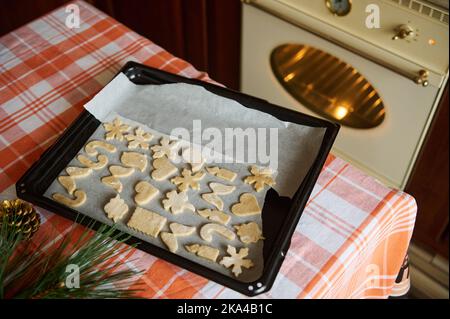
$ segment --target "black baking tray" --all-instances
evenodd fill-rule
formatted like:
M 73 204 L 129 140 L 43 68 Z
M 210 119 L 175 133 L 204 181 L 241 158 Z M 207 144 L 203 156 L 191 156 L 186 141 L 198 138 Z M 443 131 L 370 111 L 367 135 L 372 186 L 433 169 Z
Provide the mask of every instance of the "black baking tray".
M 255 282 L 245 283 L 205 267 L 199 264 L 134 237 L 130 238 L 127 243 L 132 244 L 138 243 L 138 248 L 160 258 L 249 296 L 254 296 L 270 290 L 277 275 L 290 245 L 291 238 L 313 188 L 339 130 L 340 125 L 297 112 L 272 104 L 264 100 L 222 87 L 195 79 L 191 79 L 146 66 L 135 62 L 127 62 L 120 72 L 124 73 L 131 81 L 137 84 L 151 84 L 155 85 L 179 82 L 202 86 L 207 90 L 220 96 L 234 100 L 246 107 L 259 110 L 270 114 L 281 120 L 313 127 L 322 127 L 326 129 L 325 135 L 317 157 L 307 175 L 292 199 L 279 196 L 275 190 L 270 189 L 267 194 L 262 213 L 264 244 L 264 268 L 262 276 Z M 74 157 L 101 123 L 85 109 L 81 114 L 65 131 L 53 145 L 42 154 L 39 160 L 35 162 L 19 180 L 16 185 L 18 197 L 58 214 L 87 226 L 93 220 L 86 216 L 81 220 L 76 218 L 80 213 L 48 198 L 44 197 L 44 193 L 58 175 Z M 101 225 L 98 221 L 92 228 L 96 229 Z

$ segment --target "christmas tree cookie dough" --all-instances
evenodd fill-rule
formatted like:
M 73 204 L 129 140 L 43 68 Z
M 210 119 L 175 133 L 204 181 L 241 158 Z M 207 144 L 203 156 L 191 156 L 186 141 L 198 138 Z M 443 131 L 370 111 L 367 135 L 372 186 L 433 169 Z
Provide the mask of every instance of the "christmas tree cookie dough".
M 197 255 L 198 256 L 210 261 L 215 262 L 216 262 L 220 252 L 219 249 L 205 245 L 193 244 L 191 245 L 186 245 L 185 248 L 187 251 Z

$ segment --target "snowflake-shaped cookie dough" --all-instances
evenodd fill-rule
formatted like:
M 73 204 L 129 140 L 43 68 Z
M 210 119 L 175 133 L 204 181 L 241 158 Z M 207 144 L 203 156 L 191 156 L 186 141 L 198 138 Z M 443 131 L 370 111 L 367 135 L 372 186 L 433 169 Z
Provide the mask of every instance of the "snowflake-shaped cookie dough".
M 190 188 L 194 189 L 195 190 L 199 190 L 200 186 L 199 181 L 205 176 L 205 172 L 197 172 L 196 174 L 192 174 L 192 171 L 191 171 L 187 169 L 183 169 L 182 174 L 182 176 L 178 176 L 171 179 L 172 184 L 178 185 L 178 189 L 182 192 L 186 191 Z
M 131 149 L 135 149 L 139 147 L 142 149 L 146 149 L 150 148 L 148 142 L 152 139 L 153 135 L 149 133 L 144 131 L 142 128 L 138 127 L 139 128 L 135 129 L 135 134 L 129 134 L 125 136 L 128 142 L 128 148 Z
M 189 210 L 193 212 L 195 211 L 195 207 L 190 203 L 189 203 L 187 194 L 185 192 L 181 192 L 179 193 L 175 190 L 174 190 L 167 193 L 166 196 L 167 199 L 164 199 L 162 202 L 165 210 L 169 211 L 170 210 L 175 215 L 180 213 L 184 211 L 185 210 Z
M 170 159 L 174 159 L 176 155 L 176 150 L 178 146 L 179 142 L 177 141 L 172 141 L 172 142 L 166 137 L 162 137 L 160 141 L 160 145 L 155 145 L 150 148 L 153 152 L 153 158 L 160 158 L 164 156 L 166 156 Z
M 272 176 L 272 170 L 269 168 L 260 168 L 256 166 L 251 166 L 250 172 L 254 175 L 252 176 L 247 176 L 244 180 L 244 182 L 251 185 L 254 184 L 254 187 L 257 192 L 263 190 L 265 185 L 267 185 L 271 187 L 275 185 L 275 182 Z
M 253 262 L 249 259 L 244 259 L 248 254 L 249 248 L 241 248 L 237 254 L 236 248 L 232 246 L 228 245 L 227 252 L 230 256 L 223 257 L 219 263 L 227 268 L 233 266 L 232 269 L 233 274 L 237 277 L 242 273 L 242 267 L 248 269 L 254 266 Z
M 120 141 L 121 141 L 125 138 L 124 137 L 123 133 L 125 133 L 129 131 L 130 130 L 130 126 L 125 124 L 122 124 L 122 121 L 118 118 L 117 118 L 112 122 L 102 124 L 107 132 L 105 138 L 107 140 L 116 139 Z

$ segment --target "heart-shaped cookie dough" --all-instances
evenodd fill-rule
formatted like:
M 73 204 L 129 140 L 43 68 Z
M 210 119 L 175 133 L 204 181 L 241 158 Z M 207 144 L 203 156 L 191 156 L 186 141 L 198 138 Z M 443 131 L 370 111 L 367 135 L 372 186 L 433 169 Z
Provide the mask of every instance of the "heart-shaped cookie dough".
M 231 212 L 236 215 L 239 216 L 249 216 L 254 215 L 261 214 L 261 209 L 256 198 L 253 194 L 249 193 L 245 193 L 240 196 L 239 202 L 235 204 L 231 207 Z
M 157 181 L 161 181 L 176 173 L 178 171 L 176 167 L 171 163 L 167 157 L 164 156 L 153 160 L 153 164 L 152 164 L 154 169 L 151 174 L 152 178 Z

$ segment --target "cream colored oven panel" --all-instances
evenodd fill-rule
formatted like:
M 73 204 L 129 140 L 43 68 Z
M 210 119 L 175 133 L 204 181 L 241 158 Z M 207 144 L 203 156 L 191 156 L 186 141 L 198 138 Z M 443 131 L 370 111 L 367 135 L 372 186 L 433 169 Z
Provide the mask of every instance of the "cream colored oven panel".
M 370 128 L 354 128 L 343 125 L 334 146 L 333 151 L 358 166 L 364 169 L 388 185 L 403 188 L 433 113 L 434 103 L 440 89 L 431 83 L 426 87 L 419 86 L 409 79 L 380 65 L 353 53 L 346 49 L 259 9 L 252 6 L 243 5 L 243 23 L 241 88 L 243 92 L 263 98 L 269 101 L 298 111 L 317 116 L 317 113 L 306 107 L 302 99 L 302 103 L 286 90 L 282 77 L 273 72 L 270 59 L 274 49 L 284 44 L 297 44 L 300 51 L 306 47 L 322 56 L 327 54 L 352 67 L 349 72 L 358 72 L 372 87 L 383 103 L 383 120 Z M 303 78 L 319 77 L 326 72 L 333 74 L 329 70 L 325 70 L 318 65 L 306 70 L 309 74 L 303 74 Z M 344 90 L 349 86 L 344 82 L 340 87 Z M 291 75 L 282 73 L 289 82 Z M 339 76 L 335 83 L 339 88 Z

